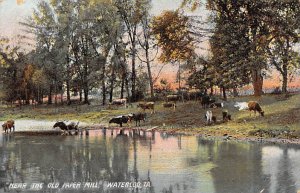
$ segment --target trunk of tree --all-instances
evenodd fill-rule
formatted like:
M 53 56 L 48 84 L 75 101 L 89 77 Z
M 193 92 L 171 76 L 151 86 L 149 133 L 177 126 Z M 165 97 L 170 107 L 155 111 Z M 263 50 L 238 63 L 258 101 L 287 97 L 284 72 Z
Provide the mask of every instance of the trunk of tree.
M 131 76 L 132 84 L 131 82 L 132 86 L 131 91 L 132 98 L 132 102 L 135 102 L 136 100 L 136 71 L 135 66 L 136 52 L 135 39 L 135 35 L 134 37 L 134 43 L 132 43 L 132 78 Z
M 57 82 L 55 81 L 54 91 L 55 95 L 55 105 L 57 105 Z
M 262 70 L 260 69 L 256 70 L 258 69 L 253 69 L 252 72 L 252 82 L 254 91 L 254 95 L 257 96 L 261 96 L 263 93 L 263 89 L 262 91 L 263 85 L 263 77 L 261 72 Z
M 89 104 L 87 105 L 91 104 L 89 102 L 89 97 L 88 99 L 89 93 L 88 86 L 86 85 L 84 89 L 84 104 Z
M 128 101 L 129 99 L 130 100 L 131 96 L 130 97 L 129 87 L 129 83 L 127 78 L 125 78 L 125 86 L 127 94 Z M 128 102 L 132 102 L 130 101 Z
M 66 83 L 67 95 L 67 105 L 70 105 L 71 104 L 70 91 L 70 82 L 68 79 Z
M 110 90 L 110 96 L 109 101 L 112 102 L 113 96 L 114 85 L 115 75 L 115 70 L 113 66 L 111 74 Z
M 25 91 L 25 96 L 26 100 L 25 98 L 25 104 L 28 105 L 30 104 L 29 92 L 28 94 L 29 90 L 28 92 L 29 89 L 26 88 Z
M 226 102 L 227 101 L 226 88 L 224 87 L 222 88 L 223 98 Z
M 181 65 L 179 61 L 179 63 L 178 66 L 179 64 L 178 71 L 178 91 L 180 94 L 181 90 Z
M 70 79 L 70 73 L 69 66 L 67 66 L 67 78 L 66 83 L 67 97 L 67 105 L 70 105 L 71 104 L 70 91 L 70 81 L 71 77 Z
M 102 86 L 102 105 L 105 105 L 106 103 L 106 91 L 105 76 L 105 65 L 103 65 L 104 67 L 102 69 L 103 72 L 102 77 L 102 84 L 101 82 Z
M 210 95 L 213 95 L 214 93 L 213 85 L 212 87 L 211 85 L 210 91 Z
M 285 56 L 283 61 L 282 72 L 282 74 L 281 72 L 283 80 L 282 85 L 282 92 L 285 94 L 287 94 L 288 90 L 287 92 L 288 78 L 288 61 L 290 46 L 289 39 L 287 39 L 286 43 Z
M 49 88 L 48 99 L 48 104 L 52 104 L 52 89 L 53 89 L 51 84 Z
M 287 66 L 285 63 L 283 66 L 283 71 L 282 76 L 283 80 L 282 85 L 282 91 L 285 95 L 288 91 L 287 89 L 288 81 L 288 73 Z
M 61 104 L 65 103 L 64 102 L 63 99 L 63 91 L 62 89 L 60 96 L 61 94 Z
M 121 86 L 121 92 L 120 90 L 121 94 L 120 92 L 120 98 L 122 99 L 124 96 L 124 87 L 125 83 L 125 79 L 124 76 L 125 78 L 124 74 L 122 77 Z
M 82 89 L 80 87 L 79 92 L 79 101 L 82 102 Z
M 148 73 L 149 83 L 150 89 L 150 93 L 152 100 L 154 97 L 154 91 L 153 80 L 152 76 L 151 67 L 149 55 L 149 37 L 147 36 L 145 36 L 145 49 L 146 61 Z M 148 27 L 148 22 L 147 25 Z
M 146 54 L 147 67 L 149 80 L 150 89 L 150 93 L 152 100 L 154 97 L 154 89 L 152 75 L 150 62 L 149 57 L 149 52 L 147 49 Z

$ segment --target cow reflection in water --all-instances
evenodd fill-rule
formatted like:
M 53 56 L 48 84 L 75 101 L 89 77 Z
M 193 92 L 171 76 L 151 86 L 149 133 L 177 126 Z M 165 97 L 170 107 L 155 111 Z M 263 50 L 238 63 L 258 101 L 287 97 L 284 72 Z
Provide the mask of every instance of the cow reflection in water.
M 56 122 L 53 127 L 54 128 L 58 127 L 59 128 L 65 132 L 63 133 L 67 132 L 71 135 L 72 133 L 70 132 L 74 130 L 76 135 L 78 132 L 78 128 L 79 122 L 77 122 L 77 125 L 75 122 L 71 122 L 68 124 L 64 123 L 66 122 L 58 121 L 60 122 Z

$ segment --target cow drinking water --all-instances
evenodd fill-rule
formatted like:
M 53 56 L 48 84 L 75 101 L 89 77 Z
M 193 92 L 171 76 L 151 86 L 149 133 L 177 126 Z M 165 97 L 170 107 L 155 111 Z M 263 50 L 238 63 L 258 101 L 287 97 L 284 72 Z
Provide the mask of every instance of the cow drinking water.
M 11 128 L 13 128 L 13 133 L 15 131 L 14 120 L 9 120 L 5 122 L 2 126 L 3 129 L 5 133 L 8 133 L 8 129 L 11 133 Z
M 69 132 L 67 133 L 71 134 L 71 131 L 74 130 L 75 130 L 76 134 L 78 132 L 78 128 L 79 122 L 75 123 L 76 122 L 71 122 L 68 124 L 66 124 L 66 123 L 62 121 L 59 121 L 55 123 L 53 127 L 54 128 L 58 127 L 59 128 L 65 132 Z

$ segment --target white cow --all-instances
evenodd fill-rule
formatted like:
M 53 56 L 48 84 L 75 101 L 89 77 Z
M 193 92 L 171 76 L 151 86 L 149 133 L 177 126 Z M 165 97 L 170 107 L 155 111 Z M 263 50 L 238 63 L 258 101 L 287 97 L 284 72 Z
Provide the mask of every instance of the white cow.
M 234 104 L 234 108 L 235 107 L 239 109 L 239 111 L 244 110 L 248 110 L 249 106 L 248 108 L 248 102 L 237 102 Z
M 212 116 L 213 118 L 212 111 L 208 110 L 206 113 L 205 117 L 208 124 L 212 122 Z

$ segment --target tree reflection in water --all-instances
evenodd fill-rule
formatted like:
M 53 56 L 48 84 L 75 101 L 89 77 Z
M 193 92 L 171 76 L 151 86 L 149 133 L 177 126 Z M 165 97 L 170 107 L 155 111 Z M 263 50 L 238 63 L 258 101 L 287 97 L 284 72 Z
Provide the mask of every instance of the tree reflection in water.
M 95 192 L 114 193 L 133 192 L 148 193 L 160 192 L 169 193 L 190 192 L 209 193 L 228 192 L 232 193 L 249 192 L 259 192 L 264 189 L 264 192 L 295 192 L 299 188 L 294 184 L 300 185 L 300 180 L 294 168 L 299 166 L 298 161 L 290 157 L 300 158 L 299 148 L 291 153 L 287 147 L 275 147 L 281 149 L 282 153 L 277 155 L 277 165 L 269 166 L 267 160 L 272 160 L 272 156 L 266 155 L 266 145 L 232 142 L 205 140 L 195 136 L 170 135 L 166 133 L 148 132 L 133 130 L 114 130 L 111 136 L 111 131 L 103 130 L 90 132 L 90 136 L 24 136 L 0 135 L 0 192 L 7 191 L 7 184 L 11 182 L 43 182 L 47 184 L 51 182 L 59 182 L 62 186 L 63 182 L 99 182 L 99 189 L 89 189 L 76 191 L 72 190 L 53 190 L 44 188 L 43 192 Z M 114 189 L 105 187 L 108 182 L 121 182 L 139 182 L 148 181 L 152 184 L 151 188 L 134 189 L 124 188 Z M 270 170 L 276 168 L 276 178 Z

